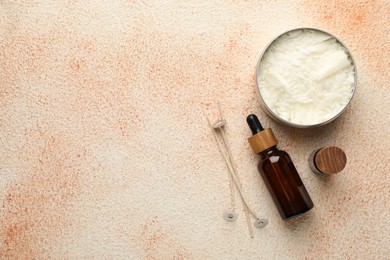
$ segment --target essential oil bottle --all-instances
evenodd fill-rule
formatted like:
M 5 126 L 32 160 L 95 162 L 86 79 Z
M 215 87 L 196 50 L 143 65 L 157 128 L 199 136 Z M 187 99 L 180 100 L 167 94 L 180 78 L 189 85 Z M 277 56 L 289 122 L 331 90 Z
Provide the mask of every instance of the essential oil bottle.
M 247 122 L 253 134 L 248 140 L 254 152 L 260 155 L 260 161 L 258 165 L 258 169 L 277 207 L 282 218 L 286 220 L 306 212 L 313 208 L 314 205 L 290 157 L 285 151 L 279 150 L 276 146 L 278 142 L 271 128 L 264 129 L 256 115 L 251 114 L 247 118 Z

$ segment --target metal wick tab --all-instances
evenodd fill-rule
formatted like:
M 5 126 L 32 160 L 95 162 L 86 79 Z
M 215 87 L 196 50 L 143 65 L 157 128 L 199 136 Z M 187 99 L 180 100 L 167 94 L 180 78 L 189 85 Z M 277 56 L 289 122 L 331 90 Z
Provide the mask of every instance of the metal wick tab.
M 223 215 L 223 217 L 226 221 L 231 222 L 233 222 L 237 220 L 238 216 L 238 214 L 232 211 L 226 211 Z
M 257 228 L 262 228 L 268 225 L 268 220 L 266 219 L 261 219 L 257 218 L 253 225 L 253 226 Z

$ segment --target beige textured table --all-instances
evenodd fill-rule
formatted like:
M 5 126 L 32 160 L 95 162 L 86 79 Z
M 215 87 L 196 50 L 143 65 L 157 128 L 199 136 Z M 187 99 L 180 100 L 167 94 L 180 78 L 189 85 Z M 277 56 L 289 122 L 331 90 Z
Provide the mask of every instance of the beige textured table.
M 390 154 L 389 19 L 390 1 L 260 1 L 139 1 L 135 0 L 85 1 L 72 1 L 5 0 L 0 3 L 0 259 L 31 259 L 277 259 L 390 259 Z M 268 118 L 261 109 L 255 88 L 254 69 L 261 51 L 272 38 L 288 29 L 303 26 L 322 28 L 340 37 L 351 50 L 357 62 L 359 78 L 357 92 L 348 110 L 337 120 L 324 127 L 312 130 L 301 130 L 285 127 Z M 257 157 L 252 153 L 246 139 L 250 134 L 244 119 L 249 112 L 259 114 L 265 126 L 272 127 L 280 142 L 280 147 L 289 151 L 315 204 L 311 212 L 290 222 L 282 221 L 256 169 Z M 215 112 L 217 99 L 227 119 L 226 130 L 233 156 L 244 187 L 244 193 L 255 212 L 270 221 L 265 229 L 255 229 L 254 239 L 249 237 L 242 206 L 238 204 L 238 221 L 227 224 L 221 216 L 230 205 L 227 169 L 215 145 L 212 134 L 202 114 Z M 307 162 L 311 150 L 325 145 L 337 145 L 344 149 L 348 157 L 347 168 L 339 175 L 323 180 L 310 172 Z

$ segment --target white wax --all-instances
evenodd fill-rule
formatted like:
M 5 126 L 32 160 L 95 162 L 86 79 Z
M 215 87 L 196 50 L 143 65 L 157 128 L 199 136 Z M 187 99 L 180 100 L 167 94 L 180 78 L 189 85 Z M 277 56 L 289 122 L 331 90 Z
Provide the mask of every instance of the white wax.
M 275 113 L 282 118 L 293 123 L 303 125 L 313 125 L 329 120 L 341 112 L 349 102 L 354 90 L 355 70 L 348 52 L 338 41 L 328 34 L 309 29 L 302 29 L 293 31 L 283 35 L 274 41 L 268 48 L 261 61 L 258 77 L 259 89 L 266 105 Z

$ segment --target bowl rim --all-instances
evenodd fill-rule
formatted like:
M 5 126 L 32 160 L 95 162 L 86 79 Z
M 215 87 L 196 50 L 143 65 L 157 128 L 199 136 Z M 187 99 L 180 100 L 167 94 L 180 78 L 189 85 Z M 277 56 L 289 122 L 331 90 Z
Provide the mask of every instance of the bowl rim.
M 339 117 L 346 109 L 349 105 L 355 94 L 357 86 L 358 75 L 357 70 L 356 62 L 350 50 L 339 38 L 332 34 L 324 30 L 318 28 L 310 27 L 299 27 L 293 28 L 285 31 L 272 39 L 266 46 L 263 50 L 258 60 L 256 67 L 256 87 L 262 106 L 267 114 L 272 118 L 286 125 L 298 128 L 312 128 L 324 125 L 329 123 Z M 282 118 L 272 111 L 268 106 L 264 100 L 261 94 L 259 86 L 259 78 L 260 64 L 264 55 L 267 51 L 270 46 L 280 37 L 288 33 L 297 30 L 312 30 L 321 32 L 329 35 L 338 41 L 347 51 L 351 59 L 354 70 L 354 79 L 352 95 L 350 97 L 347 104 L 345 106 L 340 112 L 331 118 L 325 121 L 320 123 L 307 125 L 290 122 Z

